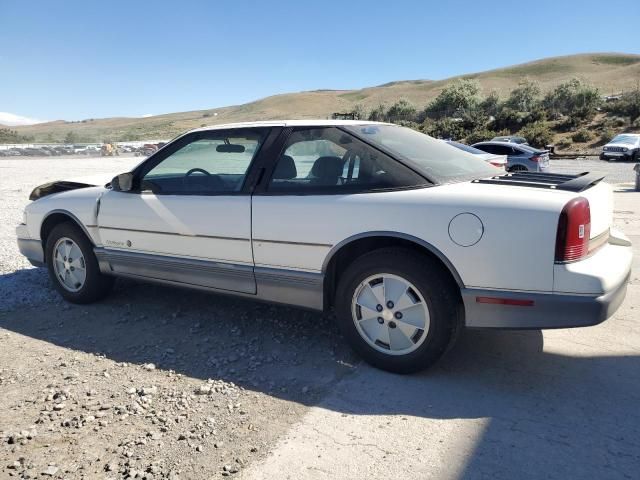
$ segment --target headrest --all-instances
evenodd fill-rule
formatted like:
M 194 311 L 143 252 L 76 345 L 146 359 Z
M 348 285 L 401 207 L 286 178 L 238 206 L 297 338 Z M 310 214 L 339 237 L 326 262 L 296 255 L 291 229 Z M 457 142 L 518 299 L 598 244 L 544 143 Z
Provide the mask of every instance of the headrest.
M 314 163 L 310 172 L 310 176 L 321 179 L 336 179 L 342 175 L 344 167 L 344 162 L 340 157 L 330 156 L 326 156 L 322 157 L 319 157 Z
M 274 179 L 291 179 L 296 178 L 297 174 L 296 166 L 293 157 L 286 155 L 282 155 L 279 160 L 274 171 L 273 176 Z

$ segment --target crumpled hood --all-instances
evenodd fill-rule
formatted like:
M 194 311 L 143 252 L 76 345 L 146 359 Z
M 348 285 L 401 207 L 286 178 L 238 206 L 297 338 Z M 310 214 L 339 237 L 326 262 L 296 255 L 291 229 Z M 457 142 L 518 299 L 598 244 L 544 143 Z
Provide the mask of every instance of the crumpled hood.
M 57 193 L 84 188 L 99 186 L 104 186 L 112 180 L 112 176 L 103 174 L 96 174 L 87 176 L 77 177 L 67 180 L 59 180 L 43 184 L 36 187 L 30 194 L 29 199 L 33 201 L 55 193 Z

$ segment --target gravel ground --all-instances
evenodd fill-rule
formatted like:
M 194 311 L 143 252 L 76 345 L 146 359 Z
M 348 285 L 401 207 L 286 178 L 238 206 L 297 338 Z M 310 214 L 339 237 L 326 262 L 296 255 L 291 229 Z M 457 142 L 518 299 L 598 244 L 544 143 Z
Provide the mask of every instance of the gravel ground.
M 400 392 L 397 377 L 359 366 L 329 319 L 314 313 L 196 292 L 121 281 L 107 301 L 86 307 L 64 304 L 52 290 L 44 269 L 33 269 L 17 250 L 14 230 L 32 188 L 47 181 L 105 174 L 105 179 L 130 168 L 141 159 L 122 157 L 114 159 L 92 158 L 0 159 L 0 403 L 0 478 L 220 478 L 246 473 L 246 478 L 287 476 L 282 468 L 294 470 L 296 450 L 280 464 L 267 454 L 286 448 L 287 432 L 294 432 L 292 441 L 300 441 L 305 453 L 319 459 L 314 446 L 322 446 L 322 459 L 331 459 L 334 451 L 346 462 L 359 451 L 384 463 L 387 449 L 371 447 L 366 435 L 391 435 L 409 443 L 413 440 L 393 432 L 393 424 L 412 418 L 414 437 L 430 428 L 409 416 L 423 414 L 424 402 L 406 408 L 386 406 L 380 392 Z M 515 347 L 488 359 L 486 350 L 506 348 L 472 333 L 430 377 L 415 376 L 404 386 L 423 399 L 432 380 L 437 388 L 447 388 L 461 380 L 472 386 L 487 374 L 476 366 L 484 364 L 496 372 L 498 358 L 509 357 L 515 364 L 498 376 L 517 385 L 531 373 L 517 357 L 521 337 L 515 336 Z M 579 160 L 551 161 L 556 171 L 606 170 L 609 182 L 633 182 L 632 165 Z M 342 470 L 337 456 L 331 470 L 323 463 L 312 478 L 356 478 L 360 459 Z M 336 443 L 322 444 L 348 418 L 367 420 Z M 445 411 L 461 401 L 450 393 L 429 401 Z M 472 431 L 437 423 L 433 432 L 450 431 L 471 439 Z M 625 468 L 639 458 L 625 448 L 619 450 Z M 488 404 L 477 416 L 502 415 Z M 519 391 L 515 398 L 532 406 L 538 404 Z M 493 438 L 481 453 L 487 458 L 494 453 Z M 637 355 L 636 333 L 626 343 Z M 311 422 L 313 437 L 304 428 L 307 418 L 316 419 Z M 349 449 L 354 438 L 360 438 L 356 452 Z M 331 420 L 317 413 L 328 411 L 337 415 Z M 466 398 L 474 392 L 460 387 L 459 393 Z M 632 423 L 625 430 L 629 436 L 637 426 Z M 368 389 L 375 389 L 377 399 L 369 398 Z M 305 431 L 305 445 L 295 434 Z M 590 395 L 586 386 L 579 391 L 585 398 Z M 539 372 L 535 375 L 557 377 L 554 373 Z M 457 414 L 447 411 L 448 423 Z M 509 390 L 501 382 L 495 389 Z M 592 429 L 609 429 L 595 423 Z M 525 335 L 524 345 L 533 337 Z M 623 338 L 605 344 L 627 341 Z
M 0 331 L 0 477 L 41 478 L 216 478 L 234 475 L 255 459 L 266 454 L 278 438 L 341 378 L 353 370 L 354 359 L 330 321 L 319 314 L 214 295 L 119 280 L 114 293 L 105 302 L 85 307 L 63 303 L 51 287 L 45 270 L 32 268 L 17 250 L 14 230 L 32 188 L 47 181 L 105 174 L 106 179 L 135 165 L 140 159 L 122 157 L 115 159 L 88 158 L 0 160 L 0 199 Z

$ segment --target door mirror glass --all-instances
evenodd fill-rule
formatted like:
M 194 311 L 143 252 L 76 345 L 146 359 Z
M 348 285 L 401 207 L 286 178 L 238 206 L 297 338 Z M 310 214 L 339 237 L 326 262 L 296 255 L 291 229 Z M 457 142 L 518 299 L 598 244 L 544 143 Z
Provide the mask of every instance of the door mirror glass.
M 118 175 L 112 179 L 111 186 L 114 191 L 118 191 L 127 192 L 132 190 L 133 178 L 133 174 L 130 172 L 129 172 Z

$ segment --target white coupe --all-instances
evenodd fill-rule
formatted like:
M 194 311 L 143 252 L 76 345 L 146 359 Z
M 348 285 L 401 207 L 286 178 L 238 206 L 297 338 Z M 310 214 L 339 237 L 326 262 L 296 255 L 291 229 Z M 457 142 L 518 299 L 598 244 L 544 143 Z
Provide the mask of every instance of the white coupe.
M 356 121 L 274 121 L 214 126 L 187 132 L 162 148 L 131 171 L 117 176 L 106 187 L 60 181 L 36 187 L 17 231 L 19 250 L 35 265 L 46 265 L 56 288 L 67 301 L 88 304 L 107 295 L 117 275 L 333 312 L 352 348 L 373 365 L 394 372 L 412 372 L 431 365 L 448 349 L 462 327 L 531 329 L 577 327 L 598 324 L 612 315 L 624 299 L 632 261 L 630 240 L 612 227 L 612 192 L 601 176 L 528 173 L 508 174 L 469 154 L 413 130 L 390 124 Z

